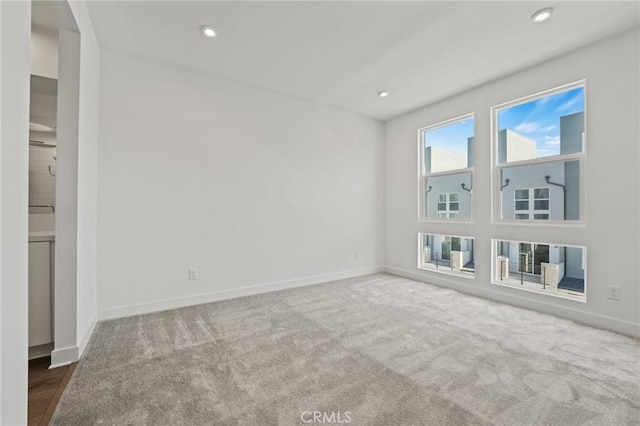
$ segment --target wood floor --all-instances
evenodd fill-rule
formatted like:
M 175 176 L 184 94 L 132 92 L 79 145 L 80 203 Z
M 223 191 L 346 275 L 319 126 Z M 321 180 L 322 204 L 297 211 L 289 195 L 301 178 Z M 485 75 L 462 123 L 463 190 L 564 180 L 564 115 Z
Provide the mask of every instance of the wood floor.
M 48 425 L 58 402 L 62 394 L 74 371 L 76 364 L 74 364 L 49 370 L 48 368 L 51 362 L 51 357 L 47 357 L 29 361 L 28 392 L 28 425 Z

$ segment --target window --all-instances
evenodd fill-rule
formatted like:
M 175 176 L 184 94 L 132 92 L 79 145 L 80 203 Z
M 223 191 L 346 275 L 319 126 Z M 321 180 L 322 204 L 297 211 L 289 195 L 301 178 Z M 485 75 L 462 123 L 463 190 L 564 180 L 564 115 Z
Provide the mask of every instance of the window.
M 494 251 L 494 273 L 492 281 L 495 284 L 582 301 L 586 301 L 586 281 L 585 260 L 586 248 L 582 246 L 575 246 L 546 243 L 500 240 L 493 240 Z
M 459 218 L 459 193 L 445 193 L 443 194 L 438 194 L 437 211 L 437 218 Z
M 421 220 L 450 220 L 471 219 L 472 174 L 473 160 L 474 121 L 473 114 L 418 130 L 421 161 L 420 182 L 420 212 Z
M 578 82 L 520 100 L 493 107 L 492 112 L 494 117 L 493 142 L 495 157 L 495 176 L 498 181 L 493 188 L 499 189 L 495 209 L 497 221 L 516 221 L 520 223 L 527 221 L 564 222 L 580 223 L 583 219 L 582 208 L 584 194 L 585 108 L 585 82 Z
M 474 253 L 474 239 L 470 237 L 420 233 L 419 236 L 419 257 L 418 268 L 426 270 L 471 278 L 475 276 Z
M 539 244 L 523 243 L 519 243 L 518 271 L 536 275 L 541 275 L 542 262 L 549 262 L 549 245 Z
M 549 188 L 534 188 L 532 189 L 516 189 L 514 192 L 514 216 L 516 220 L 528 220 L 532 218 L 535 220 L 549 220 Z

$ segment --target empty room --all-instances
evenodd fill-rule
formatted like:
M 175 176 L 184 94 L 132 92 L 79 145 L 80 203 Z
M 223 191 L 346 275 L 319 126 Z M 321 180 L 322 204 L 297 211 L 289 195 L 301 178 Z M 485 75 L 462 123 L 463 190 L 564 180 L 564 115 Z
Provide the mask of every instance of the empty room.
M 640 418 L 640 1 L 174 1 L 2 0 L 0 10 L 0 425 L 637 425 Z

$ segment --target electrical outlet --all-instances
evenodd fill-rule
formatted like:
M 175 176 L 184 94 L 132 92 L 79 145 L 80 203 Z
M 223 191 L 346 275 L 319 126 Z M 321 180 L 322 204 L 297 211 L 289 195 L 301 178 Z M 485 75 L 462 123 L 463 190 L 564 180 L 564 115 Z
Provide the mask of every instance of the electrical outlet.
M 190 268 L 189 271 L 189 280 L 198 280 L 199 276 L 199 272 L 197 268 Z
M 355 251 L 354 254 L 354 260 L 358 261 L 359 259 L 360 261 L 361 256 L 361 252 L 357 251 Z
M 615 286 L 608 286 L 608 292 L 607 294 L 609 299 L 618 300 L 620 300 L 620 291 L 619 287 Z

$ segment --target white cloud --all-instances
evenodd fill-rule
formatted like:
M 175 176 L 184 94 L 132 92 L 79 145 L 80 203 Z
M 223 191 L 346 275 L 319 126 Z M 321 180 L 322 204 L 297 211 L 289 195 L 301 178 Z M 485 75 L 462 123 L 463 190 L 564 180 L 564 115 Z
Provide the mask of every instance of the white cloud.
M 535 131 L 540 127 L 540 123 L 527 121 L 524 121 L 513 128 L 518 132 L 523 133 L 529 133 Z
M 560 112 L 569 110 L 580 102 L 582 101 L 582 95 L 578 94 L 566 101 L 562 104 L 556 108 L 556 111 Z
M 542 98 L 538 100 L 537 101 L 537 105 L 535 106 L 543 106 L 548 103 L 551 98 L 551 96 L 547 96 L 547 97 Z
M 546 137 L 545 135 L 545 145 L 548 146 L 556 146 L 560 145 L 560 136 L 554 136 L 552 137 L 547 135 Z
M 548 132 L 556 128 L 555 124 L 550 126 L 544 127 L 539 129 L 540 132 Z
M 555 155 L 559 154 L 557 149 L 549 148 L 538 148 L 537 151 L 537 156 L 539 157 L 543 157 Z

